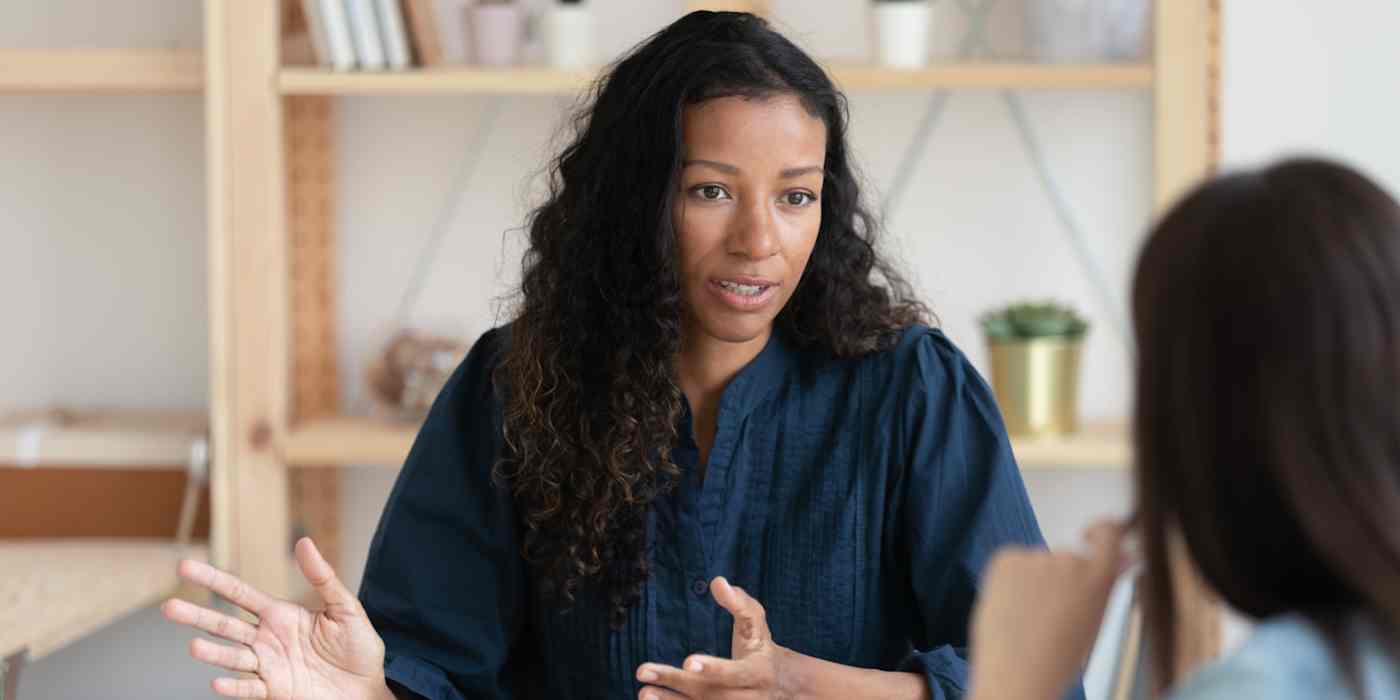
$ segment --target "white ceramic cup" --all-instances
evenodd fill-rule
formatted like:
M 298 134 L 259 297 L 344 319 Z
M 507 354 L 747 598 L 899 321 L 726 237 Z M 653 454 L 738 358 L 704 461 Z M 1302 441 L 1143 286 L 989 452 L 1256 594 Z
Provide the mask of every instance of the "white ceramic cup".
M 591 9 L 583 3 L 553 5 L 545 16 L 545 35 L 549 65 L 559 68 L 573 69 L 590 67 L 594 62 L 594 51 L 593 44 L 594 24 Z
M 900 68 L 916 68 L 926 65 L 928 60 L 931 8 L 928 0 L 877 1 L 872 6 L 876 60 L 882 66 Z

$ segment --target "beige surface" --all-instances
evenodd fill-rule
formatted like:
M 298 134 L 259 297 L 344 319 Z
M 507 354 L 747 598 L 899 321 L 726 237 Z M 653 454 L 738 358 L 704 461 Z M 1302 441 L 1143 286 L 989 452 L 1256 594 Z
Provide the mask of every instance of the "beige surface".
M 62 50 L 34 50 L 0 49 L 0 93 L 151 93 L 198 92 L 203 86 L 203 62 L 199 50 L 82 49 Z
M 285 68 L 280 72 L 278 82 L 282 94 L 323 94 L 368 95 L 487 93 L 510 94 L 549 94 L 578 92 L 598 76 L 592 72 L 559 70 L 541 67 L 485 68 L 468 66 L 448 66 L 395 72 L 340 72 L 318 68 Z M 831 66 L 831 73 L 839 86 L 850 91 L 948 87 L 1105 88 L 1149 87 L 1153 81 L 1153 67 L 1144 64 L 1048 65 L 1012 63 L 952 63 L 906 70 L 866 66 Z
M 31 659 L 38 659 L 130 613 L 177 592 L 176 564 L 181 557 L 203 559 L 208 555 L 204 547 L 183 548 L 162 540 L 0 540 L 0 659 L 27 649 Z
M 50 409 L 12 413 L 0 418 L 0 464 L 27 466 L 142 467 L 182 469 L 189 462 L 193 445 L 207 435 L 207 416 L 201 411 L 72 410 Z

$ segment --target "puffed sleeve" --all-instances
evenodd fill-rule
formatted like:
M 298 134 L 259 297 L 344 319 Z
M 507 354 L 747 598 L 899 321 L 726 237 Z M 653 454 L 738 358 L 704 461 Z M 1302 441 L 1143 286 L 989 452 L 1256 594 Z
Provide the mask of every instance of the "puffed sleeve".
M 386 675 L 399 697 L 419 696 L 433 700 L 515 698 L 520 667 L 527 664 L 520 639 L 527 615 L 527 579 L 519 549 L 512 502 L 507 490 L 494 483 L 491 474 L 502 444 L 500 400 L 491 379 L 505 331 L 494 330 L 481 337 L 438 395 L 397 479 L 372 540 L 359 597 L 386 646 Z
M 1005 545 L 1045 546 L 991 390 L 962 353 L 938 330 L 923 328 L 907 331 L 899 349 L 906 393 L 900 430 L 906 457 L 904 472 L 897 477 L 896 494 L 902 500 L 896 521 L 900 556 L 905 560 L 920 622 L 911 653 L 900 668 L 927 676 L 934 700 L 961 698 L 968 688 L 968 640 L 971 615 L 983 572 L 995 550 Z M 1082 700 L 1082 689 L 1077 682 L 1064 697 Z

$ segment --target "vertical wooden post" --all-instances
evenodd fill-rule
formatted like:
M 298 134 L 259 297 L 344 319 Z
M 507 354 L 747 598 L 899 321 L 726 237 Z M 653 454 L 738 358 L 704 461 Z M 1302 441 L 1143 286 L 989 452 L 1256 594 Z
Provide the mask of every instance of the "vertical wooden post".
M 339 408 L 336 324 L 334 180 L 333 98 L 320 96 L 286 97 L 286 118 L 288 197 L 291 244 L 291 302 L 293 377 L 293 422 L 334 416 Z M 338 567 L 342 557 L 340 538 L 340 471 L 332 467 L 297 468 L 291 472 L 292 521 L 313 538 L 332 565 Z
M 1155 206 L 1160 212 L 1217 168 L 1219 155 L 1219 0 L 1157 0 L 1155 13 L 1156 29 L 1155 60 Z M 1171 547 L 1178 619 L 1176 670 L 1179 678 L 1220 654 L 1221 605 L 1200 576 L 1179 540 Z
M 1156 4 L 1155 81 L 1155 202 L 1159 210 L 1167 206 L 1189 188 L 1212 171 L 1212 123 L 1217 120 L 1213 108 L 1219 102 L 1212 97 L 1211 37 L 1213 0 L 1158 0 Z
M 288 595 L 288 556 L 287 473 L 278 455 L 288 417 L 288 349 L 287 239 L 281 98 L 275 86 L 279 60 L 279 3 L 275 0 L 205 0 L 206 107 L 211 349 L 211 431 L 213 439 L 213 556 L 216 564 L 236 572 L 251 584 L 279 597 Z

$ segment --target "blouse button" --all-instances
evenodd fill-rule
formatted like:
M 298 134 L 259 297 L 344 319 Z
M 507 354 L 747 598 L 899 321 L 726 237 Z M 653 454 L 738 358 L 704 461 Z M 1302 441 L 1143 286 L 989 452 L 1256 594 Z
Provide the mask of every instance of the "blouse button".
M 703 597 L 708 592 L 708 584 L 702 579 L 695 579 L 692 584 L 692 590 L 695 595 Z

